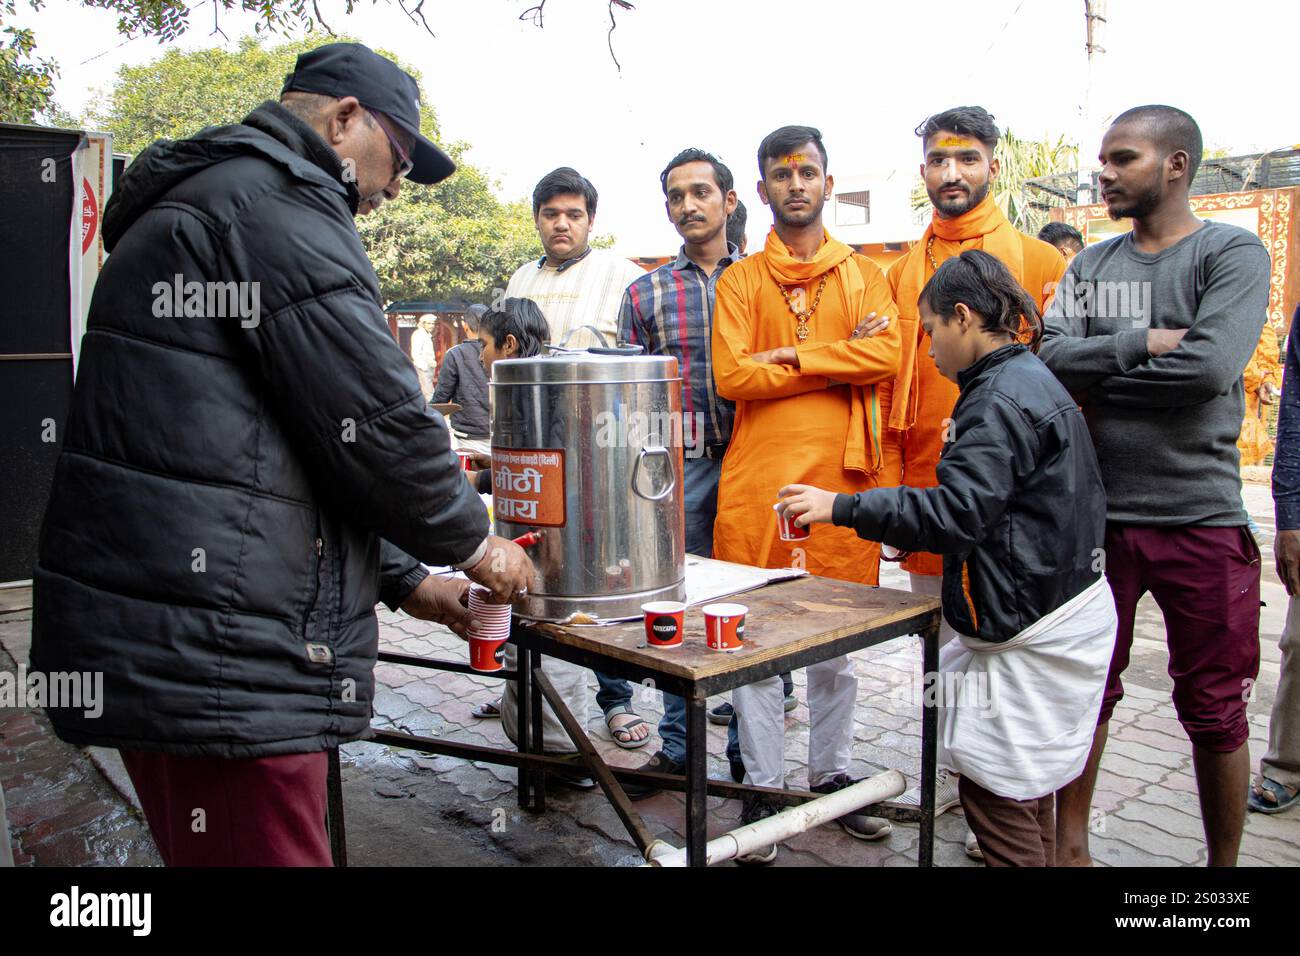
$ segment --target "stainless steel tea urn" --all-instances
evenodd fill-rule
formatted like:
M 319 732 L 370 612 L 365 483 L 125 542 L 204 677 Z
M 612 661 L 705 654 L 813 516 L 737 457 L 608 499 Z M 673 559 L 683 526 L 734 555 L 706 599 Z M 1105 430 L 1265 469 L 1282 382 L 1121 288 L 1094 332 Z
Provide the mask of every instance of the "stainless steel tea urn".
M 521 616 L 538 620 L 607 619 L 640 615 L 640 604 L 654 600 L 684 600 L 683 432 L 681 418 L 681 382 L 675 357 L 571 352 L 495 362 L 491 372 L 494 533 L 510 539 L 537 530 L 542 540 L 528 550 L 538 571 L 526 597 L 515 606 Z

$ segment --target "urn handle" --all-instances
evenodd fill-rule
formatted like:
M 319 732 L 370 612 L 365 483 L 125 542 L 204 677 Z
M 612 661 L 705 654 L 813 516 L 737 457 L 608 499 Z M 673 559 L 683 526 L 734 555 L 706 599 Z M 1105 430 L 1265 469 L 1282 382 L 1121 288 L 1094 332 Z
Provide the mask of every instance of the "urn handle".
M 638 497 L 651 502 L 659 501 L 671 494 L 675 487 L 675 478 L 672 467 L 672 457 L 668 448 L 662 446 L 642 447 L 638 455 L 631 478 L 631 489 Z M 667 466 L 670 478 L 666 487 L 654 494 L 646 494 L 639 488 L 639 479 L 643 461 L 653 456 L 662 456 Z

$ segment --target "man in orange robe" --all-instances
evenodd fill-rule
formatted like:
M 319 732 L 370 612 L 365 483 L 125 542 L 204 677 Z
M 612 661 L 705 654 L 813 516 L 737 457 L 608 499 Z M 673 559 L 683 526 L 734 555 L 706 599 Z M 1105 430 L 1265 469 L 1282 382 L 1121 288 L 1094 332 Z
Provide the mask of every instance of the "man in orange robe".
M 921 240 L 889 270 L 889 282 L 899 311 L 903 350 L 888 420 L 890 449 L 899 455 L 896 463 L 891 453 L 890 467 L 900 468 L 901 485 L 932 488 L 937 482 L 935 469 L 958 393 L 957 385 L 939 374 L 924 344 L 916 303 L 921 289 L 943 261 L 967 249 L 981 249 L 1002 261 L 1042 309 L 1064 274 L 1067 265 L 1059 251 L 1047 243 L 1017 231 L 993 201 L 988 189 L 997 176 L 999 162 L 993 155 L 999 133 L 991 115 L 980 107 L 959 107 L 930 117 L 916 131 L 922 139 L 925 160 L 920 169 L 934 210 L 932 220 Z M 942 558 L 926 553 L 912 553 L 902 564 L 913 576 L 913 590 L 926 590 L 926 583 L 915 578 L 941 576 Z
M 884 464 L 882 396 L 897 372 L 900 341 L 896 320 L 871 337 L 853 339 L 855 328 L 873 312 L 884 318 L 895 313 L 887 281 L 877 266 L 826 234 L 821 213 L 833 187 L 819 131 L 795 125 L 772 132 L 759 147 L 760 198 L 773 209 L 775 224 L 762 251 L 732 265 L 718 282 L 712 344 L 717 393 L 737 402 L 732 437 L 722 466 L 714 538 L 716 558 L 763 567 L 801 566 L 815 574 L 867 584 L 878 583 L 878 547 L 860 540 L 851 529 L 819 526 L 807 540 L 781 542 L 774 510 L 778 489 L 793 481 L 853 493 L 875 486 Z M 847 656 L 807 667 L 810 717 L 809 782 L 814 791 L 827 792 L 847 787 L 857 680 Z M 760 786 L 783 787 L 783 693 L 780 678 L 774 677 L 733 693 L 746 781 Z M 888 823 L 853 815 L 840 820 L 855 837 L 874 839 L 888 833 Z M 742 819 L 748 824 L 776 810 L 766 800 L 747 798 Z M 740 862 L 770 862 L 777 852 L 774 845 L 743 858 Z
M 1042 309 L 1066 271 L 1066 261 L 1055 246 L 1017 231 L 992 199 L 990 187 L 1000 171 L 994 152 L 1000 134 L 992 117 L 984 108 L 957 107 L 927 118 L 915 131 L 922 141 L 924 161 L 920 168 L 933 209 L 932 219 L 921 240 L 891 267 L 888 277 L 898 311 L 903 350 L 889 410 L 884 485 L 899 484 L 923 489 L 937 485 L 936 467 L 949 429 L 959 387 L 938 372 L 924 339 L 916 304 L 921 290 L 942 262 L 968 249 L 980 249 L 998 258 Z M 912 591 L 938 596 L 941 592 L 942 558 L 937 555 L 917 551 L 906 556 L 901 566 L 909 572 Z M 956 776 L 941 768 L 937 782 L 936 814 L 958 804 Z M 940 641 L 944 644 L 956 634 L 944 621 Z
M 1266 416 L 1263 406 L 1275 404 L 1281 393 L 1282 376 L 1277 335 L 1272 325 L 1266 322 L 1258 345 L 1244 373 L 1245 411 L 1242 430 L 1237 443 L 1240 454 L 1240 466 L 1261 466 L 1274 450 L 1274 443 L 1268 432 Z

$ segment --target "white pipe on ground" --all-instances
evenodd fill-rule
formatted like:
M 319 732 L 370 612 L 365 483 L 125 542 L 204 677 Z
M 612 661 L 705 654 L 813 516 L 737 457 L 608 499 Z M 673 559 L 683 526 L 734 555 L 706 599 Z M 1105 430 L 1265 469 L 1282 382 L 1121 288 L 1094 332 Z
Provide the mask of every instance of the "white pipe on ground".
M 889 770 L 863 780 L 847 788 L 789 808 L 768 818 L 738 828 L 710 841 L 706 848 L 707 866 L 726 862 L 760 847 L 782 842 L 792 836 L 837 818 L 865 806 L 901 796 L 906 788 L 906 780 L 898 770 Z M 673 867 L 686 865 L 686 850 L 674 848 L 663 841 L 657 841 L 645 850 L 649 866 Z

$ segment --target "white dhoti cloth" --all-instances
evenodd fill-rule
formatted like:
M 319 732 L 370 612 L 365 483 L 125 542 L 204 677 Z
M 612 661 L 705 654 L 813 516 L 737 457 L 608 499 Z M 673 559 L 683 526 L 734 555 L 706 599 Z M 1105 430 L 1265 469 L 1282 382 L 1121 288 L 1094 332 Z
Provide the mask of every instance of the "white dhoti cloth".
M 1091 748 L 1115 640 L 1117 621 L 1113 598 L 1104 575 L 1094 584 L 1008 641 L 996 644 L 961 635 L 942 649 L 940 656 L 939 721 L 940 745 L 947 755 L 946 764 L 996 795 L 1019 800 L 1040 799 L 1072 781 L 1081 773 Z

